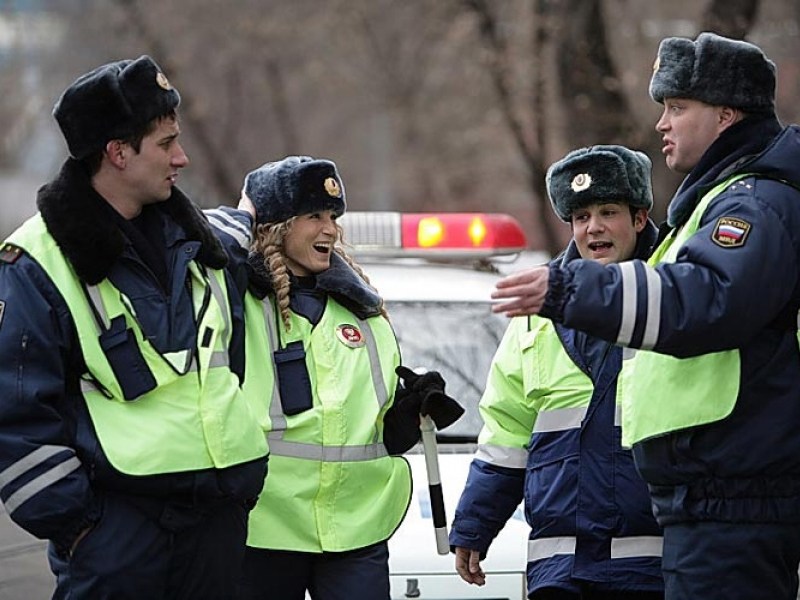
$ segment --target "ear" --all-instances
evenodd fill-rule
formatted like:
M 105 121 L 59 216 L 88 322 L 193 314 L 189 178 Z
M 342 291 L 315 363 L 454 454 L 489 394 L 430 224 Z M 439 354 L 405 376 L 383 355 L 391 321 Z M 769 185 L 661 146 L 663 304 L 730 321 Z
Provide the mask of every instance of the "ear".
M 741 110 L 735 108 L 724 106 L 720 106 L 717 114 L 720 131 L 726 129 L 739 121 L 743 118 L 743 114 Z
M 641 232 L 644 228 L 646 224 L 649 213 L 647 209 L 641 208 L 636 211 L 634 218 L 634 228 L 637 233 Z
M 126 151 L 128 148 L 126 144 L 119 140 L 111 140 L 106 145 L 105 152 L 108 157 L 110 162 L 117 168 L 121 169 L 125 168 L 126 162 Z

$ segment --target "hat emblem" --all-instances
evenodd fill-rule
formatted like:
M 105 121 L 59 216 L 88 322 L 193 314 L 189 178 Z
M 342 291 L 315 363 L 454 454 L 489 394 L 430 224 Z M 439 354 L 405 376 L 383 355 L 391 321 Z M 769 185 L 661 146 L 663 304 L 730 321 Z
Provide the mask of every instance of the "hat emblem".
M 571 183 L 571 187 L 574 192 L 578 192 L 583 191 L 589 188 L 592 182 L 592 179 L 590 175 L 586 173 L 581 173 L 576 175 L 573 179 Z
M 329 196 L 337 198 L 341 196 L 341 189 L 339 184 L 336 179 L 332 177 L 329 177 L 324 180 L 324 187 Z
M 172 86 L 167 78 L 163 73 L 159 71 L 156 75 L 156 82 L 158 86 L 167 91 L 171 90 Z

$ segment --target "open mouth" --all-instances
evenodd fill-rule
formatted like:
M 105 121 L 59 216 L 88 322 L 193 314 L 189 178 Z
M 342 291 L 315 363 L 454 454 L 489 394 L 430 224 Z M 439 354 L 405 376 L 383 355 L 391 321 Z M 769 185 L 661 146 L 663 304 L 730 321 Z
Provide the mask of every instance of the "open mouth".
M 329 243 L 325 243 L 319 242 L 314 244 L 313 243 L 313 247 L 316 251 L 328 255 L 331 251 L 333 246 Z
M 613 243 L 602 241 L 598 241 L 596 242 L 592 242 L 588 244 L 588 248 L 593 251 L 597 252 L 598 251 L 602 251 L 607 250 L 613 247 Z

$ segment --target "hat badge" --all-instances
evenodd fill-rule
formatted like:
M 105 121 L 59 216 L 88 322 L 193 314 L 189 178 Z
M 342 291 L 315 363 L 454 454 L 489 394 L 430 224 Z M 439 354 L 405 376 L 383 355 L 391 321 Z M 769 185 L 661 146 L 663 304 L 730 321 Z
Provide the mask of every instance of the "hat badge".
M 171 90 L 172 86 L 167 78 L 163 73 L 159 71 L 156 75 L 156 82 L 159 87 L 167 91 Z
M 325 190 L 329 196 L 335 197 L 339 197 L 341 194 L 341 189 L 336 179 L 332 177 L 327 177 L 324 181 L 323 185 Z
M 591 176 L 587 173 L 581 173 L 576 175 L 573 179 L 571 183 L 571 187 L 574 192 L 578 192 L 583 191 L 589 188 L 592 182 Z

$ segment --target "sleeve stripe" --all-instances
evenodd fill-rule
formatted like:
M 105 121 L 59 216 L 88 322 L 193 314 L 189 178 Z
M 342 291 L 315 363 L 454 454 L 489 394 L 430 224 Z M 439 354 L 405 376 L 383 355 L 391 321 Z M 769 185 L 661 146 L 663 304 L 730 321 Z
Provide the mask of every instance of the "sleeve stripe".
M 6 509 L 9 514 L 13 513 L 20 505 L 42 490 L 54 483 L 66 477 L 74 471 L 80 468 L 81 464 L 77 457 L 73 456 L 68 460 L 54 467 L 21 487 L 4 502 Z
M 629 345 L 632 339 L 636 321 L 637 301 L 637 290 L 635 270 L 635 266 L 633 262 L 628 261 L 617 264 L 621 272 L 622 282 L 622 310 L 621 321 L 618 336 L 616 342 L 625 346 Z
M 654 269 L 648 266 L 644 267 L 647 286 L 647 309 L 645 329 L 641 345 L 641 349 L 650 350 L 655 346 L 658 340 L 660 324 L 662 288 L 662 282 L 660 277 Z
M 0 473 L 0 489 L 4 487 L 17 478 L 47 461 L 51 457 L 63 451 L 68 451 L 73 455 L 73 450 L 65 446 L 43 445 L 12 464 Z
M 512 448 L 486 444 L 480 444 L 477 450 L 474 458 L 496 466 L 524 469 L 527 464 L 527 450 L 523 448 Z
M 220 210 L 207 210 L 205 213 L 209 220 L 214 221 L 215 226 L 222 231 L 234 238 L 241 247 L 248 248 L 251 241 L 251 234 L 244 226 L 229 215 Z

